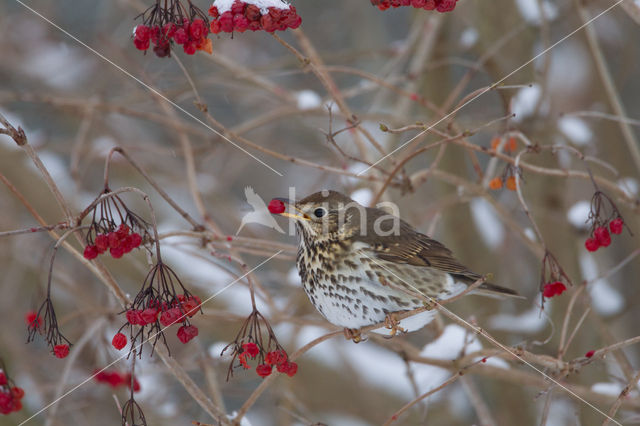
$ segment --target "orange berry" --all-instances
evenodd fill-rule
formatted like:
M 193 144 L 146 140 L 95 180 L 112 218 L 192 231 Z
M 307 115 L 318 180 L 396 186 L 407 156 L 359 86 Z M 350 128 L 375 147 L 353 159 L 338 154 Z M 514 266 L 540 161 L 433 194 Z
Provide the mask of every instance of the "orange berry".
M 507 153 L 514 152 L 516 151 L 517 146 L 517 142 L 516 138 L 512 137 L 510 137 L 504 145 L 503 147 L 503 151 Z M 491 140 L 491 149 L 495 151 L 496 150 L 497 150 L 499 145 L 501 141 L 501 138 L 497 137 Z
M 506 183 L 505 185 L 507 189 L 514 191 L 517 189 L 516 182 L 516 178 L 513 176 L 511 176 L 507 178 Z
M 489 188 L 495 190 L 500 189 L 502 186 L 502 179 L 498 177 L 494 177 L 489 183 Z
M 500 138 L 498 137 L 494 138 L 493 138 L 491 142 L 491 149 L 493 150 L 497 150 L 497 148 L 500 142 Z

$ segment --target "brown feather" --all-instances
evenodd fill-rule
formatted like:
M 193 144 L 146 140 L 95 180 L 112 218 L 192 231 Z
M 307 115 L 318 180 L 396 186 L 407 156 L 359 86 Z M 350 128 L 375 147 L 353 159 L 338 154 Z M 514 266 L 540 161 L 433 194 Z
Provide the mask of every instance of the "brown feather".
M 354 240 L 361 241 L 369 244 L 377 258 L 394 263 L 414 265 L 413 266 L 434 268 L 450 274 L 458 280 L 470 285 L 483 276 L 470 270 L 456 259 L 451 251 L 441 243 L 419 232 L 406 222 L 400 219 L 400 233 L 383 236 L 376 234 L 373 225 L 376 219 L 389 214 L 379 209 L 373 208 L 367 208 L 367 236 L 354 235 Z M 521 297 L 513 290 L 490 283 L 482 283 L 478 289 L 478 293 Z

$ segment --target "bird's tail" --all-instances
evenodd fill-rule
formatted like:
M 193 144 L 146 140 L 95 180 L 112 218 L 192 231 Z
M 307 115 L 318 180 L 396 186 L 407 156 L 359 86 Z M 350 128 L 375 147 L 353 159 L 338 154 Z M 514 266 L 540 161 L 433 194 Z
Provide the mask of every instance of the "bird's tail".
M 526 299 L 515 291 L 511 289 L 490 283 L 482 283 L 477 289 L 472 292 L 472 294 L 476 294 L 484 296 L 500 298 L 505 297 L 510 297 L 522 299 Z

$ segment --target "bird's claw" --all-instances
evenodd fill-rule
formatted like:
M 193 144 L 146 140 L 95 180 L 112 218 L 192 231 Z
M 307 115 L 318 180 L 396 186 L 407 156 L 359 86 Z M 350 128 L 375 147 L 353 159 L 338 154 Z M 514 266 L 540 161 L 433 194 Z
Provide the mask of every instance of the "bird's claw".
M 346 340 L 352 340 L 355 344 L 365 341 L 366 339 L 367 338 L 363 337 L 360 329 L 354 329 L 344 328 L 343 332 Z
M 396 313 L 388 313 L 385 317 L 384 324 L 385 328 L 389 329 L 390 331 L 388 338 L 394 337 L 398 332 L 405 333 L 408 331 L 400 326 L 400 320 L 398 320 Z
M 427 311 L 430 311 L 436 308 L 438 304 L 437 300 L 433 299 L 434 298 L 429 298 L 429 300 L 424 302 L 423 303 L 423 304 Z

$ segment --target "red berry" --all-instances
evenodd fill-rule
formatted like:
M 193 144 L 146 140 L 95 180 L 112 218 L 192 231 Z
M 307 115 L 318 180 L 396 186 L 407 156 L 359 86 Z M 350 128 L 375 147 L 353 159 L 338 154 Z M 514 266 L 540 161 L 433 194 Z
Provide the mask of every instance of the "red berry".
M 412 0 L 411 3 L 411 5 L 415 8 L 421 8 L 425 6 L 426 0 Z
M 261 15 L 260 9 L 256 6 L 252 4 L 248 4 L 245 10 L 245 15 L 249 21 L 257 21 L 260 19 Z
M 124 384 L 124 378 L 119 372 L 115 371 L 107 374 L 106 381 L 110 386 L 115 388 L 116 387 L 121 385 Z
M 259 19 L 258 21 L 251 21 L 250 20 L 248 29 L 252 31 L 256 31 L 260 30 L 261 26 Z
M 34 311 L 30 311 L 25 314 L 25 320 L 27 324 L 29 327 L 33 327 L 35 328 L 40 327 L 41 323 L 41 319 L 37 317 L 37 313 Z
M 164 25 L 162 29 L 162 33 L 164 37 L 168 40 L 172 39 L 177 29 L 177 25 L 173 22 L 169 22 Z
M 595 238 L 588 238 L 585 242 L 585 247 L 588 251 L 593 252 L 595 252 L 600 246 L 598 242 Z
M 189 36 L 187 32 L 184 28 L 178 28 L 174 34 L 174 40 L 177 44 L 181 45 L 185 43 L 189 40 Z
M 436 7 L 436 1 L 434 0 L 426 0 L 424 5 L 422 8 L 425 10 L 434 10 Z
M 113 248 L 115 247 L 110 248 L 110 252 L 111 256 L 115 259 L 119 259 L 120 258 L 124 255 L 125 249 L 126 248 L 122 245 L 118 246 L 120 247 Z
M 233 15 L 239 14 L 243 14 L 244 12 L 245 6 L 245 2 L 244 2 L 240 0 L 235 0 L 231 7 L 231 11 Z
M 112 340 L 112 344 L 116 349 L 120 350 L 126 346 L 127 342 L 127 337 L 122 333 L 119 333 L 115 334 Z
M 274 22 L 277 22 L 280 18 L 282 14 L 282 10 L 274 7 L 269 7 L 269 14 L 272 18 Z
M 123 253 L 125 254 L 130 252 L 133 248 L 131 236 L 129 235 L 122 240 L 121 247 L 123 249 Z
M 209 16 L 211 16 L 215 19 L 218 18 L 219 14 L 219 12 L 216 6 L 212 5 L 209 9 L 208 12 Z
M 244 352 L 248 353 L 251 358 L 254 358 L 259 354 L 260 350 L 258 346 L 254 343 L 252 342 L 248 342 L 250 343 L 244 343 L 242 346 Z
M 107 236 L 102 234 L 98 234 L 100 235 L 97 235 L 94 242 L 96 248 L 100 254 L 104 253 L 109 247 L 109 240 Z
M 156 25 L 152 27 L 150 27 L 150 39 L 153 44 L 158 44 L 158 43 L 161 38 L 161 31 L 160 26 Z
M 22 388 L 18 387 L 12 387 L 11 389 L 11 393 L 14 398 L 18 399 L 22 399 L 24 396 L 24 391 Z
M 185 344 L 192 339 L 198 335 L 198 329 L 196 326 L 190 325 L 188 326 L 182 326 L 178 329 L 177 336 L 180 341 L 184 344 Z
M 200 306 L 201 302 L 200 298 L 196 296 L 191 296 L 190 298 L 186 300 L 182 303 L 182 307 L 185 313 L 190 317 L 192 317 L 197 313 Z
M 116 232 L 111 232 L 107 234 L 107 236 L 109 243 L 109 247 L 111 248 L 115 248 L 120 246 L 121 240 L 119 236 Z
M 295 29 L 299 27 L 301 25 L 302 19 L 299 15 L 296 14 L 294 19 L 293 20 L 293 21 L 288 23 L 289 28 Z
M 55 357 L 60 358 L 60 359 L 64 358 L 68 355 L 69 351 L 69 346 L 66 344 L 61 344 L 59 345 L 55 345 L 53 349 Z
M 123 239 L 128 235 L 129 235 L 130 229 L 127 224 L 122 223 L 115 232 L 121 241 Z
M 145 25 L 137 25 L 134 31 L 134 35 L 135 39 L 142 41 L 148 41 L 150 38 L 151 32 L 149 27 Z
M 132 325 L 144 325 L 144 323 L 140 315 L 141 311 L 139 310 L 135 310 L 131 309 L 126 312 L 126 317 L 128 322 Z
M 284 373 L 288 375 L 290 377 L 294 376 L 297 372 L 297 368 L 298 368 L 297 364 L 294 362 L 287 361 L 278 365 L 277 364 L 277 368 L 278 372 Z
M 131 235 L 131 243 L 133 248 L 135 248 L 139 247 L 142 241 L 142 237 L 138 233 L 134 233 L 132 234 Z
M 198 40 L 205 36 L 207 32 L 207 28 L 204 21 L 201 19 L 194 19 L 191 24 L 189 28 L 189 32 L 192 39 Z
M 90 260 L 94 259 L 98 256 L 98 252 L 97 248 L 93 245 L 89 245 L 85 247 L 83 255 L 86 259 Z
M 259 364 L 256 368 L 256 372 L 259 376 L 264 378 L 265 377 L 269 376 L 272 372 L 272 366 L 267 364 Z
M 275 27 L 273 19 L 270 14 L 265 14 L 260 18 L 260 22 L 262 29 L 268 32 L 272 32 L 275 31 Z
M 278 350 L 270 352 L 265 356 L 265 363 L 269 364 L 270 365 L 279 365 L 284 363 L 287 361 L 288 357 L 285 351 L 281 350 Z
M 134 43 L 135 47 L 139 50 L 147 50 L 150 46 L 150 42 L 147 38 L 147 40 L 144 40 L 134 39 Z
M 378 5 L 378 8 L 383 11 L 387 9 L 391 6 L 391 1 L 389 0 L 381 0 Z
M 220 33 L 221 31 L 221 29 L 220 24 L 218 20 L 212 20 L 212 22 L 210 24 L 210 29 L 211 33 L 216 34 Z
M 96 373 L 94 377 L 97 382 L 109 384 L 110 386 L 115 388 L 120 385 L 125 384 L 125 377 L 120 374 L 119 372 L 115 371 L 101 371 Z
M 183 49 L 186 54 L 191 55 L 195 54 L 196 50 L 196 43 L 191 40 L 183 44 Z
M 590 358 L 594 355 L 595 351 L 593 350 L 588 351 L 585 355 L 585 357 Z
M 543 296 L 547 298 L 549 298 L 553 297 L 557 295 L 561 295 L 566 289 L 566 287 L 562 282 L 558 281 L 554 282 L 545 284 L 543 288 Z
M 268 205 L 268 209 L 271 213 L 275 214 L 279 214 L 284 212 L 285 210 L 285 204 L 281 201 L 276 199 L 272 199 Z
M 221 31 L 226 32 L 232 32 L 233 30 L 233 14 L 229 11 L 227 11 L 220 15 L 218 21 L 220 24 Z
M 611 237 L 606 227 L 601 226 L 596 228 L 594 232 L 594 236 L 600 246 L 605 247 L 609 246 L 611 242 Z
M 179 308 L 171 308 L 163 312 L 160 316 L 160 322 L 165 328 L 173 324 L 178 322 L 181 318 L 182 314 Z
M 447 12 L 454 10 L 454 9 L 456 5 L 456 0 L 441 0 L 437 6 L 436 9 L 437 11 L 442 13 Z
M 249 20 L 244 16 L 240 14 L 235 14 L 233 20 L 234 30 L 240 32 L 244 32 L 249 26 Z
M 0 371 L 0 386 L 6 385 L 8 383 L 7 380 L 6 374 L 2 371 Z
M 624 223 L 622 218 L 618 217 L 610 222 L 609 225 L 610 231 L 614 234 L 621 234 L 622 232 Z
M 141 311 L 140 311 L 139 315 L 140 321 L 143 323 L 139 325 L 144 325 L 154 323 L 157 319 L 157 318 L 159 311 L 155 308 L 148 308 Z

